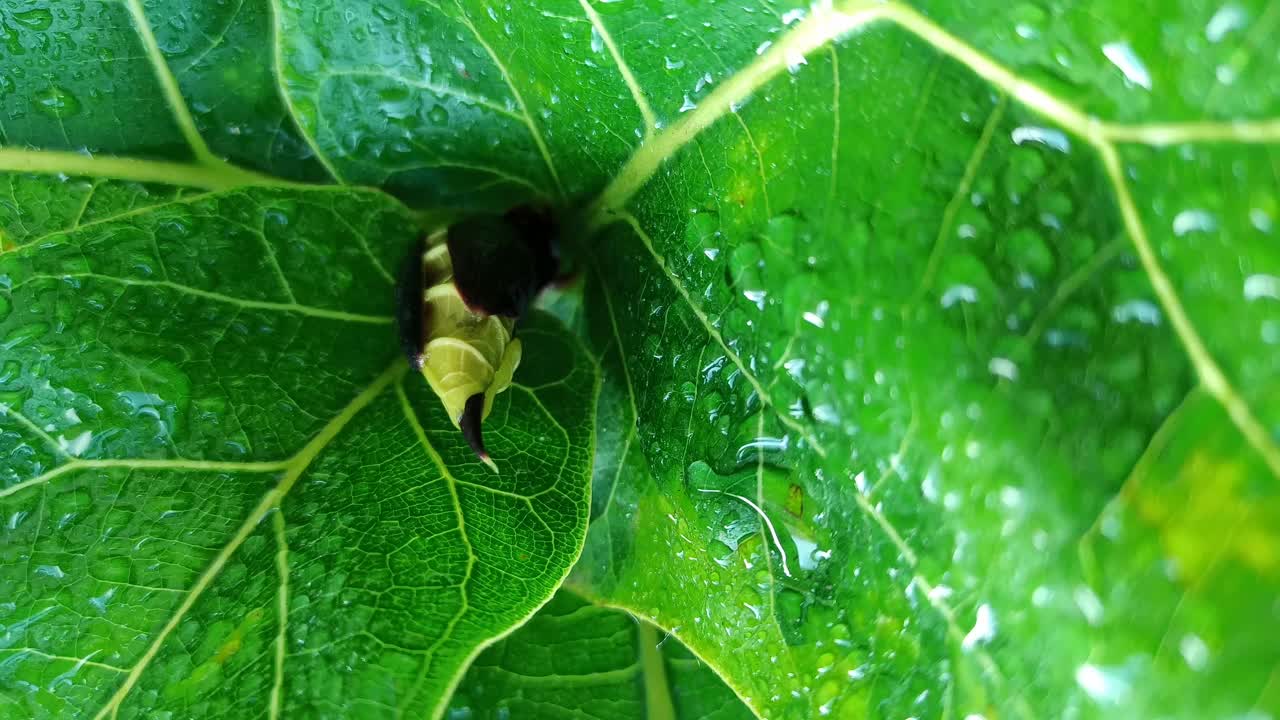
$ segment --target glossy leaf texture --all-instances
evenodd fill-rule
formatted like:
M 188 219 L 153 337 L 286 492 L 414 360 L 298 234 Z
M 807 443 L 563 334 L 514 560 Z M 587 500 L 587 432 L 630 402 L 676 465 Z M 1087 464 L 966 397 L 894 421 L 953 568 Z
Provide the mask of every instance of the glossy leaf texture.
M 1268 1 L 1140 3 L 1136 2 L 589 1 L 395 0 L 366 4 L 260 0 L 230 3 L 131 1 L 24 6 L 4 16 L 0 73 L 0 167 L 43 176 L 11 175 L 0 260 L 96 211 L 99 193 L 125 210 L 180 200 L 193 193 L 103 179 L 218 191 L 261 207 L 304 196 L 363 203 L 314 222 L 363 224 L 392 206 L 374 194 L 292 189 L 286 179 L 376 185 L 418 207 L 463 211 L 533 198 L 584 204 L 592 235 L 581 240 L 586 334 L 603 370 L 595 440 L 569 446 L 595 451 L 591 530 L 570 587 L 592 602 L 630 610 L 682 640 L 762 717 L 1276 717 L 1280 711 L 1280 651 L 1271 639 L 1279 590 L 1280 267 L 1274 236 L 1279 215 L 1280 65 L 1271 46 L 1280 14 Z M 340 384 L 317 379 L 306 397 L 335 406 L 248 422 L 255 445 L 298 453 L 306 427 L 338 418 Z M 274 388 L 276 358 L 244 340 L 228 364 L 259 363 L 214 398 L 220 423 L 238 396 L 260 411 L 297 388 Z M 215 291 L 288 304 L 258 252 L 233 254 L 244 270 Z M 130 258 L 50 256 L 58 272 L 145 273 L 146 231 L 129 248 Z M 371 313 L 369 288 L 335 267 L 322 276 L 349 294 L 299 300 L 348 313 Z M 86 677 L 104 657 L 39 646 L 53 665 L 40 681 Z M 76 439 L 41 415 L 14 444 L 76 450 Z M 129 325 L 129 353 L 201 329 Z M 228 462 L 222 436 L 200 435 L 154 453 L 201 448 Z M 5 308 L 19 348 L 48 334 Z M 183 636 L 193 667 L 225 655 Z M 59 173 L 75 178 L 24 202 L 26 188 Z M 389 396 L 379 395 L 332 440 L 340 443 Z M 252 637 L 243 607 L 221 638 Z M 282 506 L 291 556 L 292 503 L 299 481 Z M 136 219 L 163 238 L 159 217 L 141 209 Z M 361 715 L 392 714 L 381 700 L 359 706 Z M 252 207 L 237 222 L 267 232 Z
M 1148 37 L 1127 3 L 1090 4 L 1087 11 L 977 3 L 929 4 L 931 18 L 898 4 L 836 4 L 835 10 L 763 8 L 772 31 L 752 32 L 748 22 L 706 44 L 677 40 L 703 33 L 695 13 L 675 13 L 658 44 L 632 30 L 645 11 L 621 2 L 597 7 L 637 85 L 668 124 L 643 142 L 594 207 L 603 233 L 592 242 L 586 316 L 605 371 L 591 533 L 570 587 L 655 621 L 700 653 L 763 717 L 1274 717 L 1280 710 L 1280 650 L 1260 628 L 1277 626 L 1280 390 L 1280 255 L 1277 249 L 1276 59 L 1256 42 L 1277 20 L 1267 6 L 1178 4 Z M 646 76 L 663 56 L 669 80 Z M 733 24 L 707 15 L 713 31 Z
M 675 639 L 619 610 L 599 607 L 563 589 L 526 624 L 476 658 L 454 695 L 447 718 L 598 718 L 602 720 L 639 720 L 645 718 L 696 718 L 700 720 L 747 720 L 753 716 L 725 684 Z
M 24 208 L 46 207 L 47 217 L 28 223 L 10 214 L 5 225 L 31 233 L 0 255 L 2 370 L 0 529 L 1 716 L 10 717 L 141 717 L 163 712 L 186 717 L 438 713 L 471 656 L 546 602 L 579 552 L 585 530 L 597 369 L 580 344 L 549 316 L 535 314 L 520 331 L 530 352 L 511 389 L 498 398 L 485 430 L 503 472 L 496 476 L 477 461 L 422 378 L 408 371 L 391 330 L 391 268 L 404 257 L 417 232 L 403 208 L 382 193 L 340 189 L 245 189 L 180 195 L 165 189 L 14 176 L 9 180 Z M 53 212 L 64 194 L 80 194 L 85 207 L 72 214 Z

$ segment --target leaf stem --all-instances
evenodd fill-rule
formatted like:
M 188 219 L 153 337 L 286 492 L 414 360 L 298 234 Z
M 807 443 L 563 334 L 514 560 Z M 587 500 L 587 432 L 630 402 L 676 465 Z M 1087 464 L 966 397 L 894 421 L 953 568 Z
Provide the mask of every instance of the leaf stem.
M 661 652 L 660 645 L 654 626 L 642 620 L 637 620 L 638 624 L 637 637 L 645 694 L 646 719 L 651 720 L 674 720 L 676 715 L 670 692 L 670 687 L 666 673 L 665 662 Z

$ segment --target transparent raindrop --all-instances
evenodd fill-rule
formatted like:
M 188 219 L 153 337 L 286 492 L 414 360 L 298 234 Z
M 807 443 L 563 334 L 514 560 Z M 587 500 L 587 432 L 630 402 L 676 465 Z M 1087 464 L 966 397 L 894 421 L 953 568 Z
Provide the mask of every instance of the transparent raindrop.
M 1205 28 L 1206 38 L 1211 42 L 1216 43 L 1222 40 L 1228 33 L 1246 27 L 1248 19 L 1245 10 L 1235 3 L 1227 3 L 1218 9 L 1208 22 Z
M 1148 90 L 1152 89 L 1152 80 L 1148 69 L 1128 42 L 1124 41 L 1103 44 L 1102 51 L 1104 56 L 1118 68 L 1130 82 Z

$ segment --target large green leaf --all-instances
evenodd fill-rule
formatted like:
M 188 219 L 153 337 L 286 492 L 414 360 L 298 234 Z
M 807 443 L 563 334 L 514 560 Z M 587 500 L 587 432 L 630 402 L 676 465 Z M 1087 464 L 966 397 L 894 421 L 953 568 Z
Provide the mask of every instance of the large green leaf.
M 625 612 L 595 606 L 563 590 L 524 626 L 477 657 L 452 698 L 449 718 L 595 718 L 615 720 L 654 718 L 713 720 L 747 719 L 753 716 L 715 674 L 672 637 L 661 637 L 652 625 L 637 621 Z
M 388 273 L 417 234 L 403 210 L 383 194 L 342 190 L 237 190 L 172 197 L 172 192 L 111 183 L 88 185 L 14 177 L 20 207 L 54 207 L 64 194 L 83 193 L 88 210 L 66 217 L 52 209 L 40 221 L 9 214 L 4 225 L 30 233 L 1 256 L 3 366 L 0 450 L 6 459 L 0 484 L 0 584 L 6 589 L 0 609 L 0 714 L 6 717 L 172 713 L 182 716 L 325 715 L 359 709 L 437 713 L 472 654 L 540 606 L 558 586 L 579 551 L 586 527 L 595 365 L 553 319 L 536 315 L 520 330 L 528 349 L 512 390 L 499 397 L 487 426 L 488 447 L 503 466 L 499 477 L 478 463 L 420 377 L 407 373 L 390 325 L 392 290 Z
M 774 35 L 745 26 L 715 54 L 743 58 L 741 67 L 683 105 L 687 112 L 639 148 L 594 206 L 603 234 L 592 242 L 587 319 L 606 371 L 592 529 L 572 586 L 666 626 L 716 667 L 753 708 L 768 717 L 1058 717 L 1269 717 L 1280 709 L 1280 647 L 1259 626 L 1274 627 L 1279 580 L 1280 358 L 1280 255 L 1274 240 L 1280 124 L 1245 120 L 1276 112 L 1275 60 L 1250 49 L 1275 21 L 1274 8 L 1180 4 L 1149 34 L 1123 3 L 1093 4 L 1087 12 L 969 3 L 935 5 L 936 23 L 900 5 L 851 3 L 834 12 L 814 11 Z M 629 32 L 615 35 L 620 56 L 643 68 L 676 48 Z M 606 27 L 637 27 L 638 7 L 599 6 Z M 655 105 L 691 86 L 654 80 L 637 84 Z M 685 11 L 666 33 L 700 24 Z
M 338 220 L 360 227 L 403 213 L 375 193 L 257 188 L 320 177 L 381 186 L 418 206 L 494 207 L 532 196 L 593 201 L 585 220 L 600 232 L 583 239 L 587 330 L 606 373 L 598 406 L 592 530 L 572 584 L 585 597 L 632 610 L 682 639 L 758 712 L 769 717 L 1273 716 L 1280 712 L 1280 650 L 1270 638 L 1280 584 L 1279 412 L 1280 262 L 1273 230 L 1279 212 L 1280 62 L 1267 42 L 1280 18 L 1275 2 L 1143 3 L 985 2 L 879 3 L 401 0 L 364 5 L 248 0 L 231 9 L 211 1 L 23 6 L 1 18 L 0 169 L 72 176 L 68 183 L 11 174 L 0 246 L 0 262 L 32 274 L 34 256 L 64 275 L 25 286 L 59 309 L 37 326 L 4 294 L 15 349 L 60 342 L 36 367 L 112 385 L 127 382 L 208 402 L 218 430 L 101 403 L 134 432 L 90 440 L 139 443 L 154 456 L 228 462 L 237 442 L 265 463 L 288 463 L 379 374 L 366 341 L 343 342 L 345 365 L 304 355 L 281 367 L 268 339 L 225 341 L 227 385 L 210 392 L 147 360 L 176 345 L 167 363 L 202 362 L 185 340 L 203 331 L 159 285 L 130 286 L 152 315 L 80 310 L 99 281 L 57 279 L 85 269 L 148 281 L 148 237 L 170 238 L 164 203 L 216 203 L 213 217 L 189 218 L 194 268 L 206 242 L 238 275 L 193 288 L 280 305 L 276 270 L 233 244 L 250 229 L 324 238 L 343 260 L 310 259 L 314 308 L 376 315 L 384 294 Z M 259 636 L 252 577 L 272 596 L 275 582 L 244 571 L 210 587 L 161 649 L 182 696 L 231 703 L 198 668 Z M 40 675 L 48 702 L 90 705 L 101 652 L 60 681 L 95 644 L 125 646 L 73 612 L 30 619 L 30 605 L 4 628 L 36 633 L 17 666 Z M 272 484 L 213 474 L 159 473 L 168 483 L 225 483 L 200 537 L 178 538 L 186 563 L 150 569 L 199 579 Z M 28 480 L 81 441 L 35 409 L 30 424 L 5 416 L 6 443 L 24 446 L 5 482 Z M 402 458 L 390 443 L 403 411 L 376 425 L 387 391 L 350 419 L 302 478 L 333 457 Z M 117 325 L 126 350 L 136 378 L 79 349 L 84 317 Z M 3 498 L 17 504 L 56 489 L 110 487 L 125 469 L 102 467 L 98 483 L 72 473 Z M 82 595 L 49 584 L 52 561 L 9 568 L 61 606 Z M 284 502 L 289 555 L 334 549 L 293 531 L 301 481 Z M 131 619 L 130 667 L 173 615 Z M 225 565 L 275 553 L 271 527 L 251 531 Z M 133 234 L 49 233 L 122 211 Z M 41 254 L 49 239 L 120 244 L 119 254 Z M 365 245 L 386 264 L 408 236 L 373 224 Z M 285 229 L 258 223 L 279 203 L 305 200 L 328 214 L 288 213 Z M 346 672 L 342 659 L 303 652 L 315 672 Z M 103 178 L 221 191 L 207 198 Z M 514 622 L 514 611 L 475 635 L 474 648 Z M 348 713 L 390 714 L 345 693 Z M 551 413 L 572 410 L 570 399 L 546 399 Z M 158 498 L 193 496 L 154 483 Z M 558 392 L 589 397 L 578 380 Z M 4 551 L 33 555 L 25 538 Z M 342 365 L 348 385 L 324 381 Z M 297 408 L 282 422 L 281 395 Z M 69 396 L 41 404 L 64 412 Z

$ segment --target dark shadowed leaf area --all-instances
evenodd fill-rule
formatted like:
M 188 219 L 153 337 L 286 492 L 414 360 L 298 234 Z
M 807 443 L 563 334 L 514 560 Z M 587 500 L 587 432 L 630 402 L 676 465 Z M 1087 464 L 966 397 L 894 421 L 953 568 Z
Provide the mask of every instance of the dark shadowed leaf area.
M 0 3 L 0 717 L 905 718 L 1280 718 L 1280 55 L 1280 4 L 1263 0 L 1086 1 L 530 0 L 388 0 L 376 3 L 165 0 Z M 524 203 L 570 207 L 563 246 L 579 284 L 523 324 L 524 362 L 485 426 L 498 476 L 477 462 L 426 386 L 399 358 L 392 281 L 410 245 L 440 217 L 468 218 Z
M 451 720 L 496 720 L 500 718 L 597 718 L 617 720 L 656 718 L 695 718 L 707 720 L 747 720 L 754 716 L 709 668 L 668 635 L 625 612 L 594 605 L 563 589 L 530 621 L 476 658 L 452 699 L 448 716 Z

